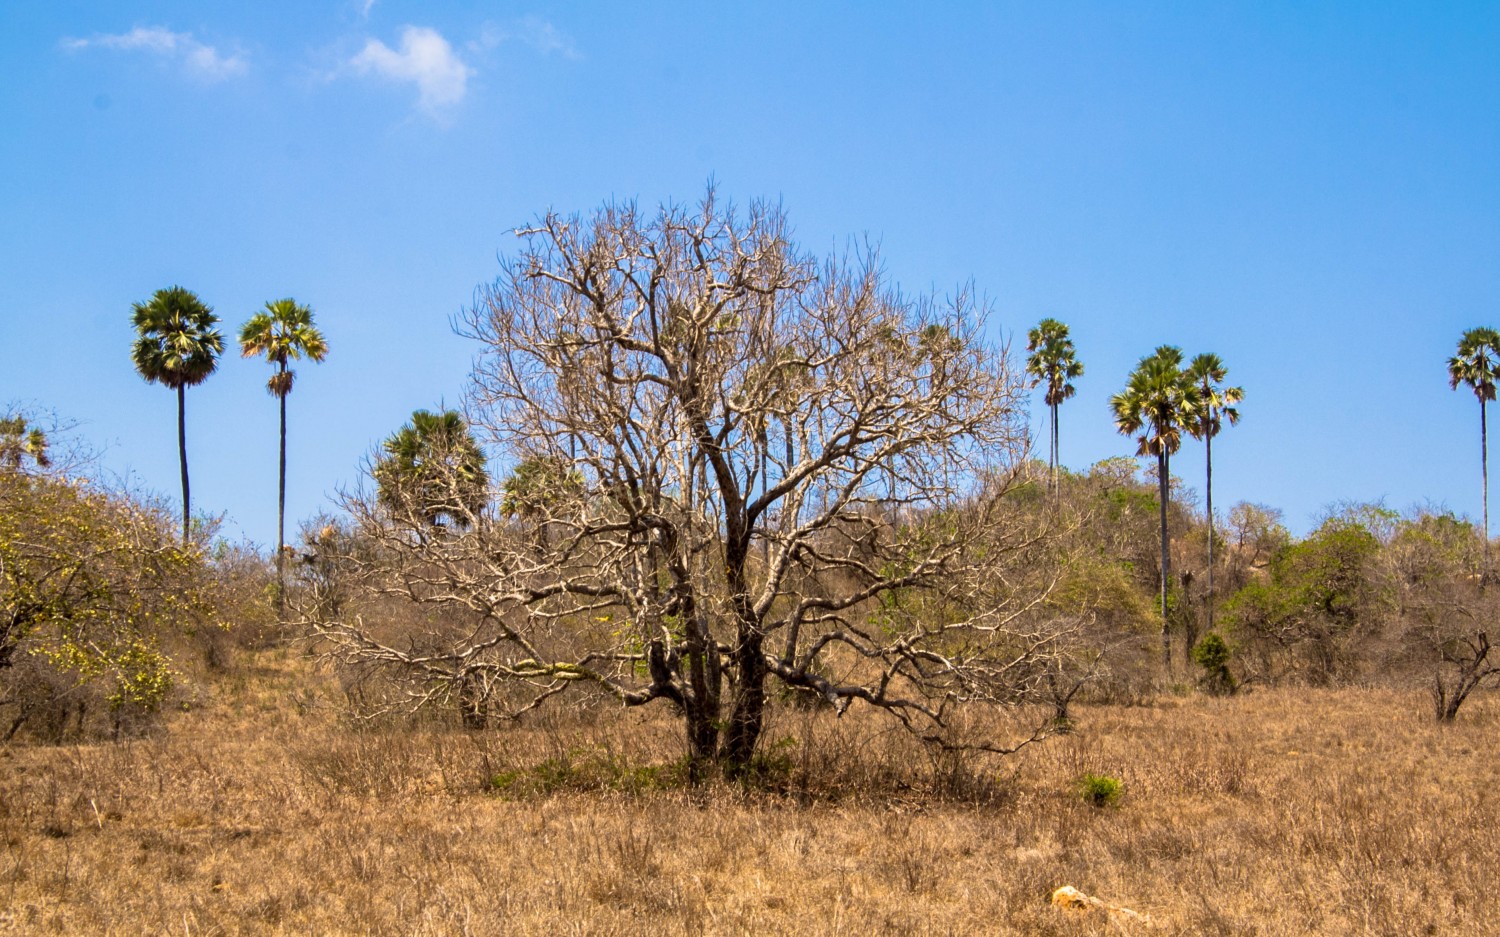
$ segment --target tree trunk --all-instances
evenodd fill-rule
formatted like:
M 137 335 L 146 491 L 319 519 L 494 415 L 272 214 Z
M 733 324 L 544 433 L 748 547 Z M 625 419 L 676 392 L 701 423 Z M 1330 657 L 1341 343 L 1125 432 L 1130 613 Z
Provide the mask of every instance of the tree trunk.
M 763 637 L 757 628 L 742 625 L 734 657 L 737 680 L 736 693 L 724 740 L 722 758 L 727 772 L 733 777 L 742 774 L 750 765 L 763 728 L 765 699 L 765 682 L 767 674 L 762 647 Z
M 1208 556 L 1206 614 L 1206 630 L 1212 633 L 1214 626 L 1214 520 L 1212 504 L 1212 478 L 1211 433 L 1205 433 L 1205 442 L 1207 458 L 1206 465 L 1206 502 L 1208 529 Z
M 181 483 L 183 503 L 182 541 L 184 548 L 188 545 L 190 524 L 190 501 L 189 476 L 185 437 L 185 385 L 179 384 L 177 390 L 179 410 L 178 419 L 178 433 Z
M 1169 544 L 1167 522 L 1167 502 L 1169 490 L 1168 481 L 1169 462 L 1165 446 L 1158 453 L 1161 564 L 1160 604 L 1163 622 L 1162 631 L 1162 641 L 1164 666 L 1170 669 L 1170 653 L 1169 626 L 1167 610 L 1169 581 L 1170 577 L 1169 554 Z
M 278 493 L 278 535 L 276 561 L 277 583 L 277 614 L 278 622 L 285 621 L 285 581 L 284 570 L 285 554 L 284 531 L 286 476 L 286 392 L 279 393 L 280 414 L 279 488 Z M 285 371 L 284 361 L 281 370 Z
M 701 780 L 702 768 L 713 763 L 718 756 L 720 704 L 722 674 L 717 645 L 707 624 L 694 604 L 687 616 L 688 639 L 684 648 L 687 656 L 689 691 L 685 696 L 683 708 L 690 759 L 690 779 L 694 784 Z
M 1482 498 L 1483 522 L 1483 567 L 1480 578 L 1481 588 L 1487 582 L 1490 576 L 1490 530 L 1488 518 L 1487 446 L 1487 430 L 1485 400 L 1481 397 L 1480 401 L 1481 413 L 1481 449 L 1483 493 Z
M 725 558 L 727 584 L 737 624 L 737 643 L 733 653 L 736 691 L 724 738 L 722 756 L 726 771 L 731 777 L 741 774 L 750 765 L 763 728 L 767 671 L 763 650 L 764 635 L 750 599 L 744 560 L 748 551 L 748 523 L 733 523 Z
M 1058 425 L 1058 406 L 1055 402 L 1051 408 L 1052 412 L 1051 429 L 1051 449 L 1052 481 L 1055 496 L 1060 494 L 1060 484 L 1058 478 L 1060 466 L 1059 436 Z
M 479 680 L 474 673 L 466 673 L 460 678 L 459 697 L 459 704 L 463 726 L 466 730 L 477 731 L 484 729 L 488 726 L 489 704 Z

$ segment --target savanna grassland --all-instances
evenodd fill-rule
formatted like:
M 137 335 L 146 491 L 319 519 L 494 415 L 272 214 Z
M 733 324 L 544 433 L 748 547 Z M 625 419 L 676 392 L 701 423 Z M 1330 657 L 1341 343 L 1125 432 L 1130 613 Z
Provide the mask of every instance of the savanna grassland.
M 92 744 L 11 744 L 0 751 L 0 933 L 37 934 L 839 934 L 1500 934 L 1490 895 L 1500 860 L 1499 700 L 1478 695 L 1453 725 L 1435 725 L 1422 695 L 1381 688 L 1265 688 L 1226 697 L 1168 694 L 1129 706 L 1077 706 L 1075 729 L 1001 759 L 936 764 L 883 717 L 857 708 L 840 721 L 825 711 L 776 706 L 763 773 L 753 784 L 688 787 L 680 779 L 681 727 L 662 710 L 602 710 L 535 718 L 481 732 L 407 721 L 355 725 L 333 703 L 337 688 L 294 651 L 248 653 L 235 669 L 203 685 L 197 701 L 148 738 Z M 1053 909 L 1047 896 L 1064 883 L 1151 916 L 1144 926 Z M 1120 779 L 1124 791 L 1115 806 L 1091 806 L 1078 795 L 1077 778 L 1090 772 Z

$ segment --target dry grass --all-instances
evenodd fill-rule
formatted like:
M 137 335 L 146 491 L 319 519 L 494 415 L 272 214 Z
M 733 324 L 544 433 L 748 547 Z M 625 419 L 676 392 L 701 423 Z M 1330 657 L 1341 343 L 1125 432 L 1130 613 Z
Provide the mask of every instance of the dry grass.
M 0 933 L 195 934 L 1113 934 L 1123 928 L 1051 909 L 1046 896 L 1064 883 L 1153 917 L 1143 934 L 1500 934 L 1490 895 L 1500 862 L 1499 699 L 1480 697 L 1447 729 L 1430 723 L 1426 698 L 1382 690 L 1265 690 L 1232 699 L 1170 698 L 1150 708 L 1080 708 L 1078 731 L 970 773 L 942 776 L 963 798 L 933 794 L 934 766 L 877 720 L 784 713 L 774 734 L 812 739 L 775 746 L 780 791 L 686 790 L 672 784 L 676 729 L 664 713 L 606 713 L 594 719 L 526 725 L 474 735 L 432 727 L 354 731 L 318 703 L 301 660 L 269 654 L 214 689 L 210 703 L 177 718 L 162 739 L 98 745 L 0 748 Z M 1087 771 L 1121 778 L 1125 794 L 1116 809 L 1085 806 L 1073 785 Z

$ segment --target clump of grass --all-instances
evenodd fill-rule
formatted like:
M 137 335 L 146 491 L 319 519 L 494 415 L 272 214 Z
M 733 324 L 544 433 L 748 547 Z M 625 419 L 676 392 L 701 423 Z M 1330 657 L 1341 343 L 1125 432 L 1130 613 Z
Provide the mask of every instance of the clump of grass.
M 663 764 L 634 764 L 620 755 L 601 749 L 574 749 L 559 757 L 548 758 L 534 765 L 500 771 L 488 778 L 488 790 L 503 797 L 512 798 L 568 792 L 580 793 L 601 792 L 643 793 L 682 788 L 688 785 L 688 760 L 684 758 Z
M 1085 773 L 1075 781 L 1075 789 L 1080 797 L 1087 803 L 1096 807 L 1116 807 L 1123 793 L 1123 783 L 1118 779 L 1108 775 L 1093 773 Z

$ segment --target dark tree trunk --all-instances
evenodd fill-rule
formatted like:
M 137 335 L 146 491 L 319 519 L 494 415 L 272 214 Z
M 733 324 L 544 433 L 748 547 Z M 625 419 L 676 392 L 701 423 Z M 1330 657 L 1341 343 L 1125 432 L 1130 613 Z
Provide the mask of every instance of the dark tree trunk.
M 763 638 L 758 628 L 742 626 L 734 653 L 734 662 L 737 680 L 736 693 L 725 736 L 722 756 L 726 770 L 732 776 L 741 775 L 751 762 L 763 728 L 766 695 L 765 684 L 767 673 L 762 646 Z
M 1487 583 L 1490 577 L 1490 530 L 1488 518 L 1487 446 L 1487 430 L 1485 401 L 1482 396 L 1480 400 L 1481 414 L 1481 444 L 1482 478 L 1483 491 L 1482 496 L 1483 526 L 1483 554 L 1482 558 L 1483 566 L 1480 579 L 1481 588 Z
M 285 580 L 284 571 L 285 553 L 284 530 L 286 479 L 286 392 L 278 394 L 280 407 L 280 441 L 279 464 L 278 513 L 278 535 L 276 561 L 277 583 L 277 613 L 278 621 L 285 621 Z M 285 371 L 284 361 L 280 370 Z
M 717 643 L 714 639 L 706 615 L 702 612 L 692 587 L 692 577 L 683 563 L 675 533 L 667 529 L 660 545 L 652 550 L 655 562 L 660 563 L 675 584 L 671 613 L 684 623 L 684 638 L 681 652 L 685 660 L 667 652 L 665 642 L 658 638 L 647 647 L 647 663 L 652 684 L 663 689 L 663 695 L 676 704 L 683 718 L 689 757 L 689 779 L 695 784 L 703 780 L 705 769 L 717 763 L 720 729 L 720 701 L 723 676 Z M 686 669 L 686 685 L 682 686 L 681 669 Z
M 466 673 L 460 678 L 459 703 L 463 727 L 467 730 L 476 731 L 485 729 L 489 721 L 489 703 L 480 681 L 474 673 Z
M 190 525 L 190 501 L 189 476 L 185 437 L 185 385 L 178 384 L 177 390 L 179 410 L 178 419 L 178 433 L 181 483 L 183 504 L 182 541 L 184 547 L 188 545 Z
M 1051 428 L 1051 472 L 1054 495 L 1060 494 L 1060 484 L 1058 479 L 1060 466 L 1059 435 L 1058 424 L 1058 404 L 1054 403 L 1051 408 L 1052 413 Z
M 682 706 L 689 749 L 691 778 L 695 783 L 701 779 L 702 768 L 718 759 L 720 700 L 722 675 L 717 645 L 705 619 L 691 602 L 686 617 L 688 635 L 684 650 L 687 656 L 689 691 L 684 698 Z
M 1206 614 L 1206 630 L 1211 632 L 1214 627 L 1214 519 L 1212 504 L 1212 478 L 1211 433 L 1205 433 L 1205 443 L 1207 456 L 1206 469 L 1206 500 L 1208 531 L 1208 556 Z
M 735 675 L 735 696 L 728 718 L 721 756 L 726 772 L 731 776 L 741 775 L 751 763 L 764 725 L 765 683 L 768 673 L 763 650 L 764 636 L 750 599 L 745 563 L 749 548 L 749 518 L 740 516 L 731 518 L 725 559 L 727 584 L 736 621 L 737 642 L 731 656 Z M 742 505 L 734 505 L 733 509 L 737 515 Z
M 1162 619 L 1162 642 L 1164 666 L 1170 669 L 1170 650 L 1168 608 L 1168 591 L 1170 576 L 1169 553 L 1169 537 L 1167 523 L 1167 502 L 1169 491 L 1168 479 L 1169 461 L 1165 446 L 1158 452 L 1161 566 L 1160 601 Z
M 717 716 L 717 705 L 712 705 L 690 693 L 685 697 L 682 707 L 689 751 L 689 778 L 694 784 L 702 781 L 705 767 L 712 765 L 718 757 L 719 723 Z

